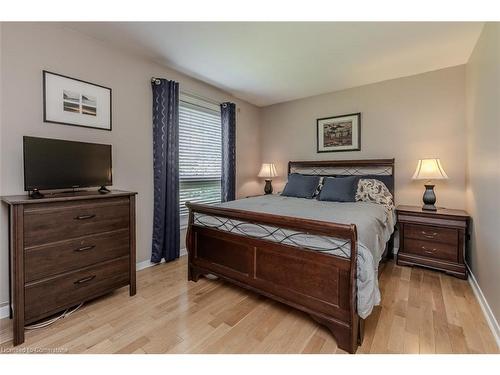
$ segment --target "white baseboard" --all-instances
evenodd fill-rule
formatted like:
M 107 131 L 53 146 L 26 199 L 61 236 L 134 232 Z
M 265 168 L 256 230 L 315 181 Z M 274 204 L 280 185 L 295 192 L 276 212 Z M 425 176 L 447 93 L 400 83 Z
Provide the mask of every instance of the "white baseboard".
M 166 262 L 163 260 L 159 263 L 153 263 L 149 260 L 145 260 L 147 261 L 143 261 L 136 264 L 136 271 L 139 271 L 149 267 L 154 266 L 161 263 L 162 263 Z M 187 255 L 187 249 L 185 248 L 181 249 L 180 250 L 180 257 Z
M 0 319 L 7 318 L 9 317 L 10 310 L 9 309 L 9 304 L 7 300 L 6 302 L 0 303 Z M 145 260 L 147 261 L 140 262 L 136 264 L 136 271 L 139 271 L 146 268 L 156 265 L 156 263 L 153 263 L 149 260 Z M 187 250 L 188 249 L 184 248 L 180 250 L 180 256 L 184 256 L 187 255 Z
M 477 299 L 485 317 L 488 325 L 493 335 L 496 342 L 498 348 L 500 348 L 500 328 L 499 324 L 494 315 L 474 275 L 467 264 L 467 268 L 469 273 L 469 283 Z

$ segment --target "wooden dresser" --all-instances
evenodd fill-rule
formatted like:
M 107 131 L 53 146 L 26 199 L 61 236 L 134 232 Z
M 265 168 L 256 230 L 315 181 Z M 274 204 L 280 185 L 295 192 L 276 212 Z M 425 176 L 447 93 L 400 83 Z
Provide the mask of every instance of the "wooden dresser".
M 459 210 L 438 208 L 438 211 L 423 211 L 420 207 L 412 206 L 397 206 L 397 218 L 400 234 L 400 244 L 397 259 L 397 263 L 401 265 L 417 265 L 440 270 L 460 278 L 467 279 L 467 273 L 465 262 L 465 255 L 467 248 L 469 216 L 465 211 Z
M 13 329 L 13 344 L 18 345 L 24 342 L 24 326 L 55 314 L 80 303 L 102 295 L 129 284 L 131 297 L 136 292 L 135 269 L 135 198 L 136 192 L 114 191 L 107 194 L 100 194 L 96 191 L 48 195 L 41 199 L 32 199 L 26 195 L 1 197 L 2 201 L 9 206 L 10 246 L 10 292 L 11 316 L 14 320 Z

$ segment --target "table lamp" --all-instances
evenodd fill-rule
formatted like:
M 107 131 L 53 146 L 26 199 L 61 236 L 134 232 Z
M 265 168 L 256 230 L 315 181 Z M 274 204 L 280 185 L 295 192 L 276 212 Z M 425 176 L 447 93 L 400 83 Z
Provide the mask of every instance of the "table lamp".
M 436 196 L 434 192 L 434 184 L 431 184 L 431 180 L 449 179 L 443 168 L 438 158 L 433 158 L 431 159 L 422 159 L 418 161 L 417 167 L 415 172 L 412 178 L 416 180 L 425 180 L 427 181 L 424 185 L 426 189 L 423 196 L 423 203 L 422 210 L 435 211 L 438 209 L 434 205 L 436 201 Z
M 265 194 L 270 194 L 274 191 L 273 190 L 271 182 L 271 178 L 275 177 L 277 176 L 277 172 L 274 164 L 272 163 L 263 163 L 260 171 L 258 175 L 258 177 L 265 178 L 265 182 L 266 182 L 264 190 Z

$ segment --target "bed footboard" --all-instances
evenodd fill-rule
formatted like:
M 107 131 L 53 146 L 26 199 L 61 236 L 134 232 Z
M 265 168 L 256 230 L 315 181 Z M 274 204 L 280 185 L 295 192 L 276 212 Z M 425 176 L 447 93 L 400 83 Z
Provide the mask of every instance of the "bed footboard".
M 308 313 L 318 322 L 326 326 L 332 333 L 340 348 L 354 354 L 361 339 L 360 320 L 356 311 L 356 288 L 357 234 L 355 225 L 344 225 L 325 222 L 207 206 L 188 203 L 189 213 L 189 223 L 187 235 L 188 265 L 188 279 L 196 282 L 200 276 L 210 273 L 239 286 L 250 290 Z M 208 215 L 240 222 L 251 223 L 279 230 L 299 231 L 304 234 L 330 237 L 342 242 L 350 250 L 345 257 L 298 247 L 284 241 L 276 242 L 267 238 L 257 238 L 217 228 L 203 226 L 196 222 L 195 215 Z

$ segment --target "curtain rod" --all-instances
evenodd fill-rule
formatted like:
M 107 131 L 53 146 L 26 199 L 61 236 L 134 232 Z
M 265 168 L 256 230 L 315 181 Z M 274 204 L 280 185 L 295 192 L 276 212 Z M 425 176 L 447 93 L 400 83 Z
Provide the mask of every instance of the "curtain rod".
M 202 100 L 213 104 L 218 105 L 222 104 L 222 102 L 217 101 L 213 99 L 202 96 L 188 91 L 182 90 L 181 89 L 181 94 L 197 99 L 201 99 Z
M 218 105 L 222 104 L 222 102 L 217 101 L 210 98 L 205 97 L 198 94 L 193 93 L 188 91 L 182 90 L 181 89 L 181 94 L 182 94 L 206 101 L 213 104 Z M 151 79 L 151 83 L 158 85 L 162 82 L 161 81 L 159 78 L 153 77 Z

